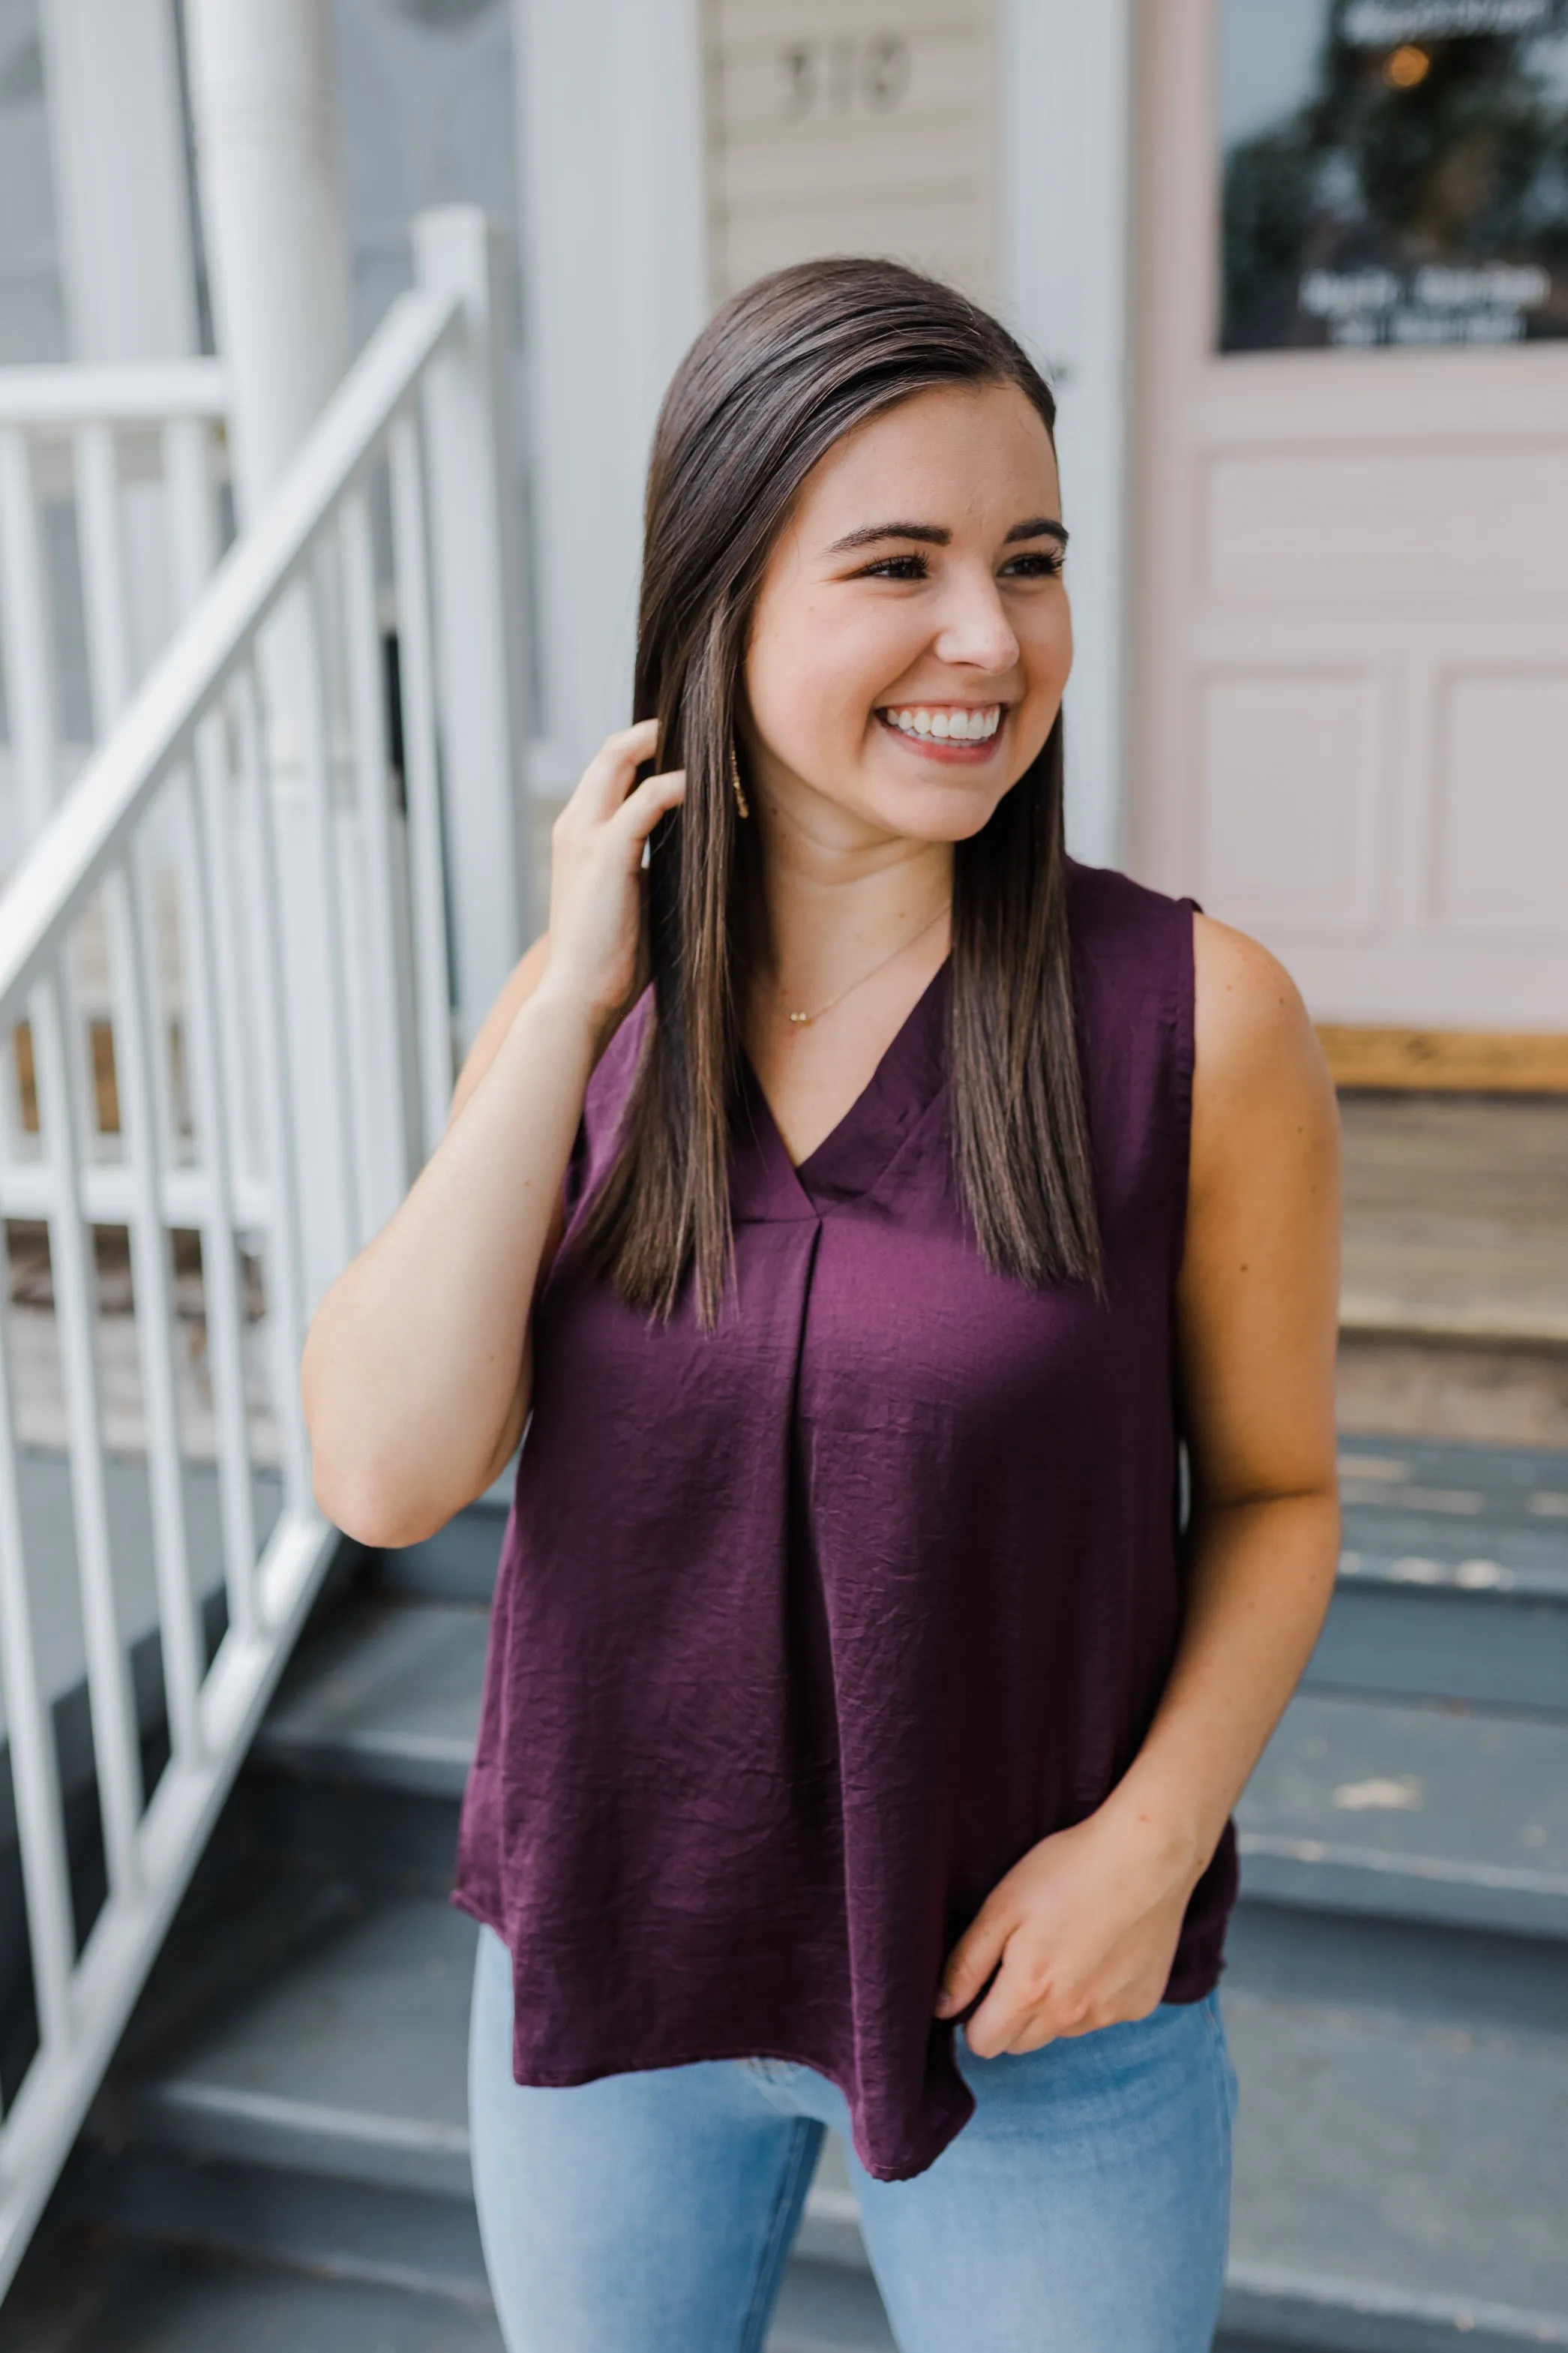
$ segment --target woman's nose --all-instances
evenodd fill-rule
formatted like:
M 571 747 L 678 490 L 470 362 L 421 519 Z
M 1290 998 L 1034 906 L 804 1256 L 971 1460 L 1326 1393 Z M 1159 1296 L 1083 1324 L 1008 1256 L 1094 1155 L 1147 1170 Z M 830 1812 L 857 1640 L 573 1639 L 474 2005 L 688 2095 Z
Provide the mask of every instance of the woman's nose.
M 1020 649 L 994 581 L 987 571 L 978 576 L 953 579 L 931 649 L 939 660 L 995 673 L 1005 672 L 1017 664 Z

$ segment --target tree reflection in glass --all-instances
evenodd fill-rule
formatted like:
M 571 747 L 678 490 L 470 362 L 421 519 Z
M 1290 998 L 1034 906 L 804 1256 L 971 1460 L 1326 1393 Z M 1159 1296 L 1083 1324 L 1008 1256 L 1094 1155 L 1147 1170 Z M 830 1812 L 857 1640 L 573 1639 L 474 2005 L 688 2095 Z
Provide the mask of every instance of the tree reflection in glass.
M 1497 343 L 1568 335 L 1568 0 L 1221 0 L 1221 107 L 1226 130 L 1222 349 Z M 1268 40 L 1270 16 L 1293 42 Z M 1303 11 L 1318 17 L 1314 52 Z

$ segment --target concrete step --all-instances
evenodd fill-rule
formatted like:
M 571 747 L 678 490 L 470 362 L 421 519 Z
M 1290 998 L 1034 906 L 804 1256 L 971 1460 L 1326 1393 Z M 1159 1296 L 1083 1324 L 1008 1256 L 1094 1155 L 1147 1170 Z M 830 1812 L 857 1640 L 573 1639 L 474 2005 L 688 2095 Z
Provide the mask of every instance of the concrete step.
M 414 1546 L 368 1556 L 367 1582 L 384 1593 L 488 1603 L 492 1593 L 510 1499 L 513 1472 L 510 1468 L 487 1493 L 430 1538 Z
M 30 2268 L 0 2314 L 0 2353 L 505 2353 L 489 2295 L 454 2296 L 431 2292 L 412 2279 L 357 2274 L 353 2265 L 272 2263 L 191 2243 L 148 2239 L 78 2225 Z M 800 2263 L 785 2275 L 766 2353 L 895 2353 L 894 2341 L 870 2280 Z
M 1365 1514 L 1370 1526 L 1381 1514 L 1417 1511 L 1448 1520 L 1476 1519 L 1558 1533 L 1560 1554 L 1568 1549 L 1568 1455 L 1550 1449 L 1465 1443 L 1447 1439 L 1397 1438 L 1342 1434 L 1339 1451 L 1341 1476 L 1348 1512 Z
M 1568 1164 L 1568 1100 L 1348 1092 L 1341 1101 L 1345 1152 L 1344 1255 L 1341 1321 L 1351 1330 L 1563 1345 L 1568 1342 L 1568 1222 L 1563 1216 L 1563 1170 Z
M 1568 2347 L 1568 1979 L 1552 1956 L 1526 1942 L 1368 1921 L 1350 1936 L 1336 1923 L 1259 1907 L 1239 1915 L 1222 2002 L 1241 2084 L 1227 2327 L 1263 2340 L 1353 2348 L 1355 2353 L 1429 2353 L 1441 2345 L 1512 2353 L 1526 2344 Z
M 1244 1892 L 1247 1899 L 1555 1937 L 1568 1936 L 1568 1720 L 1305 1690 L 1294 1699 L 1237 1810 Z
M 1281 1911 L 1243 1926 L 1225 2000 L 1244 2088 L 1229 2326 L 1260 2339 L 1413 2353 L 1459 2337 L 1469 2347 L 1568 2341 L 1568 1987 L 1538 1947 L 1500 1938 L 1458 1937 L 1445 1967 L 1442 1933 L 1295 1918 Z M 121 2147 L 96 2183 L 97 2211 L 122 2226 L 159 2229 L 159 2211 L 185 2214 L 179 2168 L 195 2166 L 215 2181 L 205 2229 L 230 2244 L 240 2225 L 222 2222 L 224 2184 L 270 2179 L 291 2186 L 269 2206 L 229 2189 L 230 2215 L 267 2214 L 270 2252 L 368 2265 L 379 2242 L 425 2288 L 466 2293 L 459 2240 L 433 2254 L 434 2225 L 409 2226 L 418 2211 L 468 2211 L 464 2045 L 472 1929 L 442 1905 L 387 1895 L 316 1935 L 282 1970 L 200 2022 L 166 2059 L 117 2089 L 100 2126 Z M 799 2299 L 830 2298 L 858 2254 L 832 2170 L 815 2194 L 802 2250 L 816 2259 Z M 163 2188 L 148 2189 L 147 2157 L 166 2168 Z M 780 2342 L 877 2343 L 805 2333 Z
M 461 2200 L 469 2196 L 466 2092 L 466 2039 L 475 1930 L 467 1919 L 441 1902 L 389 1894 L 373 1897 L 305 1937 L 292 1956 L 245 1991 L 217 2005 L 179 2040 L 172 2056 L 112 2086 L 100 2111 L 100 2128 L 111 2137 L 184 2155 Z
M 1339 1461 L 1346 1530 L 1341 1575 L 1358 1584 L 1377 1580 L 1398 1587 L 1555 1602 L 1568 1609 L 1568 1456 L 1530 1450 L 1342 1437 Z
M 186 2244 L 162 2243 L 79 2225 L 57 2244 L 37 2249 L 0 2313 L 0 2353 L 504 2353 L 489 2297 L 468 2303 L 425 2294 L 410 2283 L 277 2266 Z
M 253 1751 L 253 1759 L 266 1766 L 341 1782 L 357 1782 L 456 1801 L 460 1799 L 476 1737 L 488 1623 L 487 1609 L 479 1602 L 443 1599 L 399 1600 L 363 1595 L 310 1635 L 288 1671 Z
M 1346 1439 L 1340 1449 L 1345 1530 L 1337 1595 L 1306 1679 L 1312 1683 L 1568 1712 L 1568 1457 L 1519 1449 Z
M 477 2309 L 487 2291 L 471 2199 L 466 2110 L 466 2040 L 474 1929 L 443 1903 L 387 1894 L 346 1910 L 341 1897 L 294 1905 L 301 1930 L 297 1950 L 261 1982 L 220 2000 L 159 2059 L 144 2051 L 141 2072 L 113 2083 L 95 2112 L 95 2143 L 68 2178 L 68 2211 L 135 2242 L 187 2241 L 237 2263 L 237 2281 L 259 2263 L 342 2277 Z M 892 2338 L 862 2261 L 821 2263 L 804 2252 L 786 2277 L 769 2353 L 892 2353 Z M 153 2265 L 148 2295 L 159 2302 L 166 2274 Z M 203 2326 L 216 2328 L 216 2306 L 202 2303 Z M 166 2343 L 183 2347 L 177 2309 Z M 277 2290 L 279 2310 L 295 2311 L 294 2295 Z

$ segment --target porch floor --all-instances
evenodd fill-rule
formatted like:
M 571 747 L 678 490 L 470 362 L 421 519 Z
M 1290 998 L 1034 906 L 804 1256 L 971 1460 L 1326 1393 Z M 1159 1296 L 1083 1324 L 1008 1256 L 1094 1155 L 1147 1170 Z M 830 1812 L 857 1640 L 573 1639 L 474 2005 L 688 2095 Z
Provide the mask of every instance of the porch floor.
M 1347 1430 L 1568 1450 L 1568 1099 L 1345 1093 L 1342 1098 L 1345 1165 L 1345 1217 L 1340 1387 L 1341 1424 Z

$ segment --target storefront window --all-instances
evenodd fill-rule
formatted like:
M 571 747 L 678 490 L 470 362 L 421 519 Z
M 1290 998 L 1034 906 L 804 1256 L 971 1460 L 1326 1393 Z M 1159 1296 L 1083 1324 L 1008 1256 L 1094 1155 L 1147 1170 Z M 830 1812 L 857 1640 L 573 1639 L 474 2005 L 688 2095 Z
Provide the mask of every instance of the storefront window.
M 1495 344 L 1568 336 L 1568 0 L 1220 0 L 1220 121 L 1224 164 L 1222 350 Z

